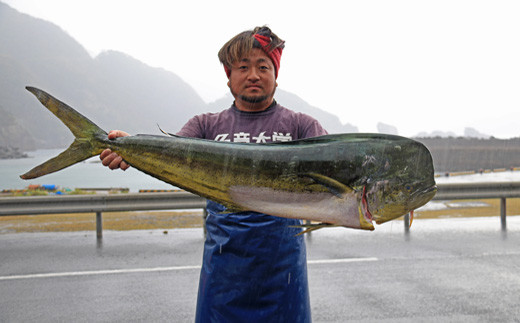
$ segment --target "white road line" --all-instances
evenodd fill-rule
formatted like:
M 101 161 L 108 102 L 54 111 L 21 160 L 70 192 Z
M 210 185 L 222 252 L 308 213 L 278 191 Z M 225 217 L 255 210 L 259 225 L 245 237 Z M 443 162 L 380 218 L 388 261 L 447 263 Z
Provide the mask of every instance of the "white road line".
M 0 281 L 5 280 L 23 279 L 40 278 L 62 277 L 73 276 L 101 275 L 113 274 L 132 273 L 153 272 L 166 271 L 187 270 L 196 269 L 200 269 L 200 266 L 177 266 L 173 267 L 167 267 L 145 268 L 124 269 L 106 270 L 89 271 L 71 272 L 51 273 L 33 274 L 22 275 L 0 276 Z
M 123 269 L 106 270 L 86 271 L 51 273 L 16 275 L 0 276 L 0 281 L 23 279 L 46 278 L 77 276 L 100 275 L 134 273 L 155 272 L 168 271 L 189 270 L 200 269 L 202 266 L 197 265 L 195 266 L 181 266 L 165 267 L 145 268 Z M 354 258 L 334 259 L 312 260 L 307 261 L 309 265 L 318 264 L 329 264 L 344 263 L 361 262 L 376 261 L 379 259 L 371 257 L 373 258 Z
M 370 258 L 353 258 L 333 259 L 313 260 L 308 260 L 307 263 L 310 264 L 327 264 L 342 263 L 363 262 L 378 261 L 378 258 L 372 257 L 368 257 Z

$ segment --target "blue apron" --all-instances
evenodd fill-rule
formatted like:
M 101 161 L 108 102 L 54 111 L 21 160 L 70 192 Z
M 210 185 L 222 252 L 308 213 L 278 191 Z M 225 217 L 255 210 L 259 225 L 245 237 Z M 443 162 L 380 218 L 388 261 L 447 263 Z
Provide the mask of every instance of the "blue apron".
M 254 212 L 222 213 L 226 208 L 209 200 L 207 205 L 208 215 L 206 222 L 207 235 L 204 247 L 203 263 L 200 278 L 195 322 L 311 322 L 311 318 L 307 276 L 305 243 L 302 236 L 294 237 L 302 229 L 289 227 L 302 221 L 277 217 Z

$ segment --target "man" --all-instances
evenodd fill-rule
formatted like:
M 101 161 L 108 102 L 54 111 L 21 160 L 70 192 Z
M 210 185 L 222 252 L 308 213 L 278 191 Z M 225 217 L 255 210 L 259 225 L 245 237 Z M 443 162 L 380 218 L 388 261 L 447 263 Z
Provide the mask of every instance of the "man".
M 306 252 L 303 237 L 295 237 L 300 230 L 292 226 L 300 224 L 299 220 L 287 219 L 254 212 L 227 212 L 225 207 L 210 200 L 207 205 L 208 216 L 206 222 L 207 232 L 199 287 L 196 317 L 197 322 L 311 322 L 306 262 Z M 193 117 L 177 134 L 182 136 L 224 141 L 261 143 L 292 140 L 322 135 L 327 133 L 316 120 L 304 114 L 294 112 L 283 107 L 273 100 L 284 42 L 267 27 L 258 27 L 253 30 L 243 32 L 234 37 L 223 46 L 218 55 L 228 77 L 228 85 L 235 100 L 230 108 L 218 113 L 209 113 Z M 105 166 L 125 169 L 129 167 L 121 158 L 109 150 L 105 150 L 100 156 Z M 127 135 L 124 131 L 114 131 L 109 134 L 110 138 Z

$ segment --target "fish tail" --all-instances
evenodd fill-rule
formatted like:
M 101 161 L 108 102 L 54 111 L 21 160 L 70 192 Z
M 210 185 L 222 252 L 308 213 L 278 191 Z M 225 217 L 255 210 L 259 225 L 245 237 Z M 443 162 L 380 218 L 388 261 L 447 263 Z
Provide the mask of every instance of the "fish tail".
M 103 143 L 107 138 L 107 133 L 91 121 L 66 104 L 60 101 L 42 90 L 32 87 L 26 87 L 26 89 L 36 96 L 39 101 L 68 127 L 75 137 L 74 141 L 67 149 L 57 156 L 37 166 L 19 177 L 23 179 L 31 179 L 55 172 L 99 154 L 103 151 L 104 147 Z

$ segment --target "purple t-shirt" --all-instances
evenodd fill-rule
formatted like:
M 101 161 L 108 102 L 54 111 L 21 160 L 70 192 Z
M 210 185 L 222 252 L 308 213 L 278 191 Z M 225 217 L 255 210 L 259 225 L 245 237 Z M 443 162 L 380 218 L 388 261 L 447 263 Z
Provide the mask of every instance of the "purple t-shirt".
M 327 134 L 318 121 L 308 115 L 290 110 L 275 102 L 267 109 L 260 112 L 246 112 L 238 110 L 235 105 L 218 113 L 209 113 L 198 115 L 189 120 L 177 134 L 181 136 L 208 139 L 217 141 L 221 141 L 249 143 L 266 143 L 280 141 L 287 141 L 318 136 Z

